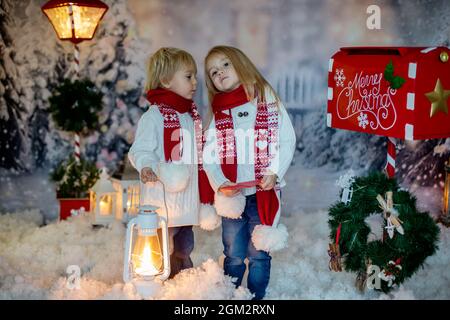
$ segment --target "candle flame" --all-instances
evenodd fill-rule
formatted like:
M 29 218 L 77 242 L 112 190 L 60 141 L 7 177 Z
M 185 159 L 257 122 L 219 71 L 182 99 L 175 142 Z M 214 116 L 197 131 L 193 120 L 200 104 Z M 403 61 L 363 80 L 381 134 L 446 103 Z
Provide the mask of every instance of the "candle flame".
M 146 244 L 144 248 L 142 256 L 141 255 L 140 262 L 141 262 L 140 267 L 136 268 L 136 273 L 137 273 L 143 276 L 150 276 L 155 275 L 159 273 L 159 271 L 154 267 L 151 253 L 151 249 L 149 244 Z

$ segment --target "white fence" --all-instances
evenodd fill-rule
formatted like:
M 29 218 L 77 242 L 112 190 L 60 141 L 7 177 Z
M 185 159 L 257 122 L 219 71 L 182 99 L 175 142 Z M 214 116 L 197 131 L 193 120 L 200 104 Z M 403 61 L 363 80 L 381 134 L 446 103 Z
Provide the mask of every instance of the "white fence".
M 276 74 L 272 79 L 271 84 L 278 94 L 291 117 L 298 139 L 303 129 L 303 122 L 306 114 L 313 111 L 325 112 L 326 105 L 327 75 L 325 68 L 316 67 L 310 63 L 301 63 L 292 68 L 287 68 Z

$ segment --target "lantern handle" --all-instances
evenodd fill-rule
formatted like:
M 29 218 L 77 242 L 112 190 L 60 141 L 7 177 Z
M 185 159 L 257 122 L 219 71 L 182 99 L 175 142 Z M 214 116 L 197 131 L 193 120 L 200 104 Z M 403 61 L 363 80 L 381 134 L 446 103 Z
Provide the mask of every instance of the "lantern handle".
M 168 210 L 166 198 L 166 191 L 164 183 L 163 183 L 158 177 L 157 182 L 161 183 L 163 190 L 164 209 L 164 217 L 166 220 L 168 225 L 169 223 Z M 145 189 L 142 187 L 146 185 L 140 180 L 140 184 L 139 201 L 139 209 L 143 204 L 143 190 Z
M 163 249 L 164 268 L 163 273 L 158 278 L 162 281 L 167 280 L 170 275 L 171 270 L 170 268 L 170 264 L 168 244 L 168 238 L 169 240 L 168 231 L 168 224 L 167 220 L 163 217 L 159 217 L 160 226 L 162 231 Z

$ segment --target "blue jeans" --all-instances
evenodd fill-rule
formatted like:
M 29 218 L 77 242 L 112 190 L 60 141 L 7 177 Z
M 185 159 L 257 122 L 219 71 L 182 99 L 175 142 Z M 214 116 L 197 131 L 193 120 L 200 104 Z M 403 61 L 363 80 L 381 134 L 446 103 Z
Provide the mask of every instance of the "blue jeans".
M 254 246 L 251 240 L 251 235 L 255 226 L 261 223 L 257 209 L 256 195 L 246 196 L 246 206 L 240 219 L 231 219 L 222 217 L 222 239 L 224 247 L 225 260 L 224 261 L 224 270 L 225 274 L 237 279 L 234 282 L 236 287 L 240 285 L 246 268 L 244 261 L 246 257 L 249 261 L 249 271 L 247 281 L 247 286 L 251 293 L 255 294 L 254 299 L 259 300 L 263 298 L 270 279 L 271 256 L 267 252 L 258 250 Z
M 190 255 L 194 248 L 194 234 L 191 226 L 183 226 L 179 227 L 172 227 L 168 228 L 170 241 L 173 247 L 171 251 L 170 259 L 170 263 L 171 271 L 169 278 L 173 278 L 177 274 L 183 269 L 192 268 L 193 264 Z

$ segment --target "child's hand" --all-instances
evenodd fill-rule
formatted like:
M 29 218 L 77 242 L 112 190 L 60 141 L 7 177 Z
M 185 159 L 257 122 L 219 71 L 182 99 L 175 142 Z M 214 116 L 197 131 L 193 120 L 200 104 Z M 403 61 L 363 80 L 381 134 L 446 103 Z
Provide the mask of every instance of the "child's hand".
M 148 167 L 143 167 L 145 168 L 142 168 L 140 176 L 142 183 L 152 182 L 156 182 L 158 179 L 156 175 L 152 170 L 152 169 Z
M 228 197 L 231 197 L 235 195 L 241 191 L 238 189 L 230 189 L 224 188 L 228 186 L 233 186 L 237 184 L 230 181 L 227 181 L 220 186 L 218 190 L 219 191 L 223 194 Z
M 276 174 L 271 174 L 269 175 L 265 175 L 261 181 L 262 182 L 258 185 L 264 190 L 270 190 L 274 188 L 278 177 L 277 176 Z

